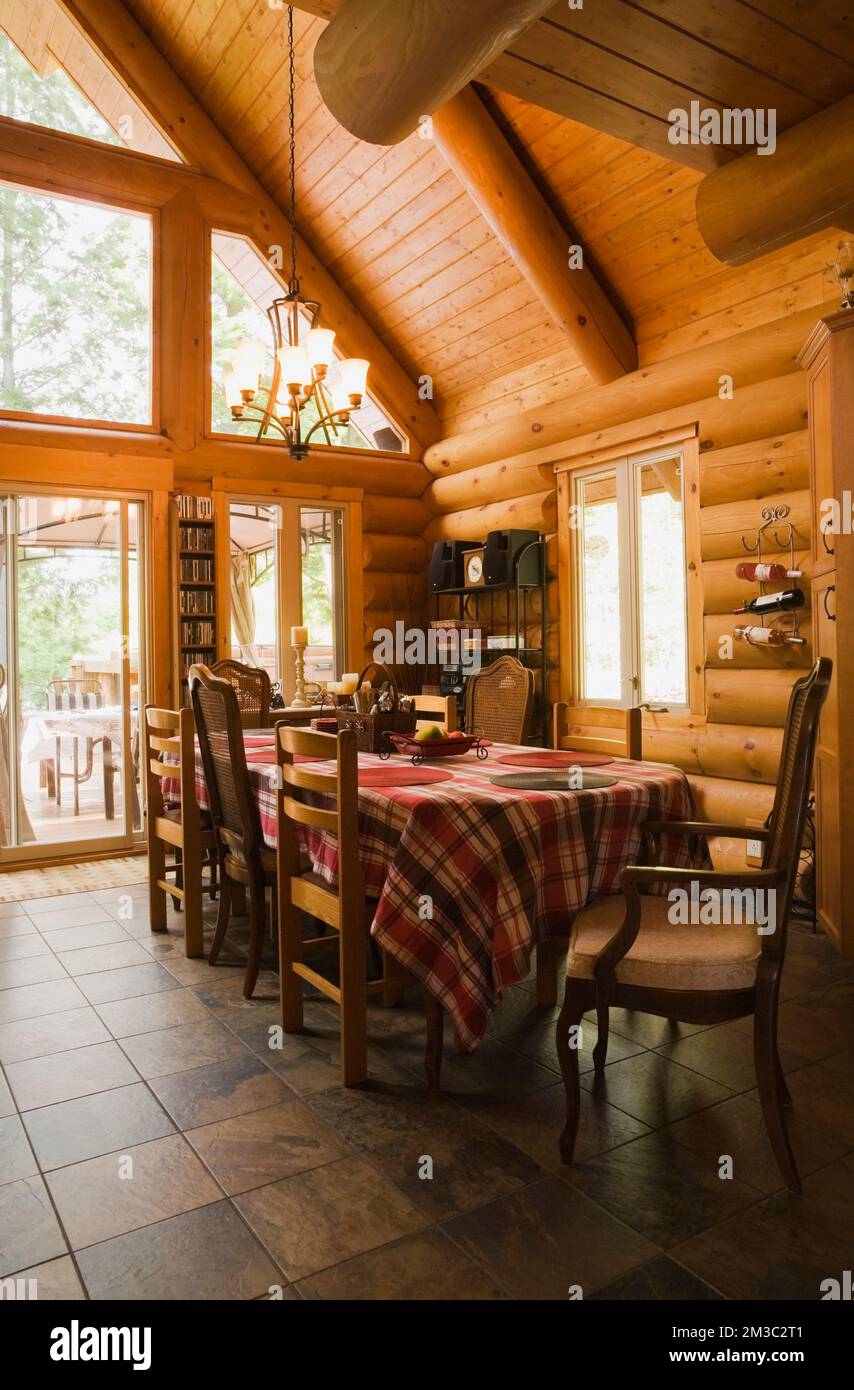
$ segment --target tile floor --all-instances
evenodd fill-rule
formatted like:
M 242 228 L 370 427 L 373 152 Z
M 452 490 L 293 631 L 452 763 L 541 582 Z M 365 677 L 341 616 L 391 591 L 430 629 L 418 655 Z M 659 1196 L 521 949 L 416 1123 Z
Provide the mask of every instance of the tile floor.
M 509 991 L 478 1054 L 445 1058 L 442 1099 L 430 1102 L 422 1089 L 423 1021 L 417 1000 L 398 1010 L 371 1009 L 370 1084 L 350 1091 L 339 1086 L 336 1011 L 324 1002 L 308 1001 L 305 1033 L 270 1051 L 270 1030 L 277 1022 L 275 975 L 265 970 L 254 1001 L 242 1000 L 242 969 L 185 960 L 178 916 L 166 937 L 148 932 L 146 887 L 136 886 L 0 905 L 0 1277 L 37 1279 L 39 1298 L 210 1299 L 305 1298 L 564 1299 L 572 1286 L 595 1299 L 818 1298 L 820 1281 L 849 1267 L 854 1240 L 854 964 L 841 962 L 824 939 L 802 930 L 792 932 L 781 1017 L 782 1060 L 796 1107 L 790 1129 L 805 1183 L 801 1197 L 785 1193 L 766 1140 L 754 1088 L 749 1021 L 702 1029 L 615 1010 L 604 1091 L 592 1095 L 593 1022 L 585 1022 L 582 1062 L 585 1091 L 577 1166 L 564 1170 L 556 1152 L 563 1100 L 554 1046 L 554 1010 L 537 1010 L 530 980 Z M 723 1155 L 732 1156 L 732 1178 L 718 1176 Z

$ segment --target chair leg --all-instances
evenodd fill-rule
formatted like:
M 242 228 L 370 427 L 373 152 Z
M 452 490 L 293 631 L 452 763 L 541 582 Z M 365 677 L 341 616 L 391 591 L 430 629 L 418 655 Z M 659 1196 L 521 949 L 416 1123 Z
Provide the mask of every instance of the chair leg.
M 386 982 L 382 994 L 382 1002 L 384 1007 L 388 1008 L 401 1006 L 404 1000 L 405 984 L 405 973 L 395 957 L 388 952 L 381 949 L 383 977 Z
M 216 964 L 223 944 L 231 913 L 232 881 L 223 871 L 221 875 L 221 889 L 214 935 L 209 956 L 209 964 L 212 966 Z
M 783 1086 L 776 1040 L 776 1010 L 771 999 L 757 998 L 754 1020 L 754 1054 L 759 1098 L 768 1135 L 777 1163 L 788 1189 L 793 1192 L 800 1192 L 800 1180 L 787 1132 L 783 1110 Z
M 444 1025 L 444 1010 L 440 1002 L 425 987 L 424 992 L 424 1007 L 427 1029 L 425 1056 L 425 1070 L 428 1092 L 435 1097 L 440 1091 Z
M 263 878 L 259 872 L 253 879 L 249 889 L 250 934 L 246 972 L 244 977 L 243 996 L 248 999 L 252 997 L 258 976 L 266 926 L 266 896 Z
M 79 792 L 80 786 L 79 745 L 79 740 L 75 737 L 73 740 L 72 763 L 73 789 L 73 812 L 75 816 L 79 816 L 80 810 L 80 796 Z
M 538 1006 L 546 1007 L 552 1006 L 557 1002 L 558 984 L 558 970 L 561 957 L 566 954 L 566 942 L 549 940 L 538 942 L 536 949 L 535 961 L 536 1001 Z
M 148 845 L 148 855 L 149 923 L 151 932 L 167 932 L 166 894 L 158 885 L 158 881 L 166 881 L 166 862 L 164 842 L 150 833 Z
M 556 1025 L 556 1041 L 566 1097 L 566 1123 L 559 1141 L 560 1156 L 563 1163 L 569 1165 L 573 1160 L 580 1114 L 580 1089 L 578 1055 L 579 1048 L 570 1042 L 570 1029 L 579 1027 L 585 1011 L 584 995 L 573 980 L 567 979 L 564 1003 Z
M 777 1053 L 777 1076 L 781 1102 L 782 1106 L 786 1109 L 792 1109 L 793 1105 L 791 1095 L 788 1088 L 779 1058 L 779 1053 Z
M 183 852 L 180 847 L 176 846 L 174 850 L 175 878 L 175 883 L 176 887 L 185 888 L 184 877 Z M 180 912 L 182 908 L 182 902 L 177 898 L 172 898 L 173 907 L 176 912 Z
M 201 863 L 190 865 L 188 861 L 185 866 L 188 871 L 184 873 L 184 923 L 185 955 L 189 958 L 204 957 L 203 900 L 201 878 Z
M 215 900 L 217 895 L 218 873 L 218 866 L 216 856 L 211 856 L 209 860 L 209 885 L 208 892 L 210 900 Z
M 598 1035 L 593 1051 L 593 1058 L 596 1082 L 602 1082 L 606 1063 L 609 1037 L 609 1002 L 597 996 L 596 1010 Z

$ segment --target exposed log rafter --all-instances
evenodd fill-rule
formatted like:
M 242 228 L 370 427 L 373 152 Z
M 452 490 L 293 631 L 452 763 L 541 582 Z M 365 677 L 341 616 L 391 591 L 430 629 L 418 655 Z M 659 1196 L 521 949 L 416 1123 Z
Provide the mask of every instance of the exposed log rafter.
M 634 339 L 590 269 L 582 263 L 571 269 L 571 241 L 473 89 L 468 86 L 433 116 L 433 134 L 437 145 L 493 231 L 565 335 L 595 383 L 607 383 L 638 366 Z
M 361 140 L 380 145 L 396 144 L 414 131 L 423 117 L 431 115 L 462 88 L 553 5 L 551 0 L 439 0 L 345 0 L 338 13 L 319 38 L 314 53 L 314 69 L 318 88 L 328 109 L 344 128 Z

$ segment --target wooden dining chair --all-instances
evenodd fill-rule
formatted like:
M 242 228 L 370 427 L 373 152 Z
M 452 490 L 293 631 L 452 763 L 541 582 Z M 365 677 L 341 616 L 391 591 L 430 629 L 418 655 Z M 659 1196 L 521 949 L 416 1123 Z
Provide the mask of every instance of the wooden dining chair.
M 593 1056 L 597 1084 L 602 1082 L 607 1053 L 609 1007 L 620 1007 L 690 1023 L 713 1024 L 753 1014 L 754 1054 L 759 1098 L 771 1145 L 788 1189 L 798 1191 L 800 1183 L 782 1112 L 791 1104 L 777 1049 L 777 1012 L 790 906 L 800 855 L 820 713 L 828 691 L 833 663 L 821 657 L 810 672 L 795 683 L 790 697 L 781 754 L 780 773 L 768 829 L 688 822 L 646 821 L 645 828 L 650 864 L 625 868 L 620 878 L 622 893 L 601 898 L 575 917 L 568 956 L 565 999 L 557 1025 L 557 1046 L 566 1094 L 566 1124 L 559 1143 L 564 1164 L 573 1162 L 580 1106 L 577 1030 L 586 1011 L 595 1008 L 599 1032 Z M 668 867 L 657 861 L 663 834 L 686 836 L 723 836 L 764 841 L 762 868 L 744 872 Z M 683 905 L 710 889 L 723 917 L 736 917 L 738 922 L 716 925 L 674 922 L 673 889 L 684 889 Z M 767 919 L 770 929 L 760 935 L 756 922 L 741 922 L 744 915 Z M 647 890 L 662 883 L 671 885 L 670 896 L 653 896 Z M 771 912 L 756 912 L 761 892 Z
M 415 696 L 416 729 L 420 729 L 439 722 L 448 734 L 458 729 L 457 697 L 422 693 Z
M 200 810 L 196 796 L 195 728 L 192 709 L 172 710 L 148 705 L 143 711 L 143 739 L 146 788 L 146 830 L 148 850 L 150 922 L 151 931 L 167 931 L 166 895 L 171 897 L 176 910 L 184 909 L 185 952 L 188 957 L 204 956 L 203 919 L 203 870 L 208 867 L 214 888 L 217 862 L 212 822 L 208 813 Z M 175 864 L 166 867 L 167 846 L 174 852 Z M 164 796 L 164 782 L 171 783 L 168 798 Z M 168 873 L 175 873 L 171 882 Z
M 266 888 L 272 888 L 274 922 L 276 914 L 276 854 L 264 844 L 258 807 L 249 778 L 238 697 L 233 685 L 202 665 L 192 665 L 188 677 L 210 807 L 219 867 L 220 886 L 219 909 L 209 959 L 211 966 L 217 963 L 230 919 L 235 884 L 248 890 L 250 935 L 243 989 L 244 997 L 251 998 L 257 981 L 266 924 Z
M 215 662 L 210 669 L 215 676 L 230 683 L 234 689 L 237 697 L 242 728 L 269 728 L 272 691 L 270 677 L 264 668 L 251 666 L 229 659 Z
M 624 709 L 557 702 L 553 709 L 553 748 L 603 754 L 616 758 L 623 758 L 640 761 L 642 757 L 642 712 L 638 706 Z
M 533 700 L 534 684 L 534 673 L 512 656 L 503 656 L 469 678 L 466 689 L 466 728 L 500 743 L 522 744 L 526 739 Z
M 277 801 L 278 907 L 279 953 L 282 1027 L 287 1034 L 303 1028 L 303 982 L 308 982 L 340 1007 L 342 1080 L 345 1086 L 357 1085 L 367 1078 L 367 997 L 380 994 L 387 1004 L 400 992 L 406 974 L 388 953 L 379 952 L 383 969 L 380 978 L 367 980 L 367 961 L 376 899 L 367 898 L 359 855 L 358 779 L 358 752 L 356 731 L 346 730 L 334 735 L 277 725 L 277 757 L 280 771 Z M 322 935 L 303 940 L 300 913 L 308 914 L 338 933 L 339 984 L 335 984 L 304 961 L 304 953 L 330 946 L 330 938 Z M 297 827 L 302 826 L 310 835 L 334 837 L 337 844 L 337 884 L 335 888 L 308 866 Z M 334 773 L 294 765 L 295 755 L 335 764 Z

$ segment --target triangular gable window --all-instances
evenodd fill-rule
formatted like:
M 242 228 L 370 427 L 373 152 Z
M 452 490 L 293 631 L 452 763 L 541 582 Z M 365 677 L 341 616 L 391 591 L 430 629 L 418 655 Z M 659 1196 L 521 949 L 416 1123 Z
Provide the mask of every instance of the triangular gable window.
M 24 5 L 0 0 L 0 116 L 127 148 L 177 162 L 181 159 L 153 122 L 55 0 L 40 0 Z

